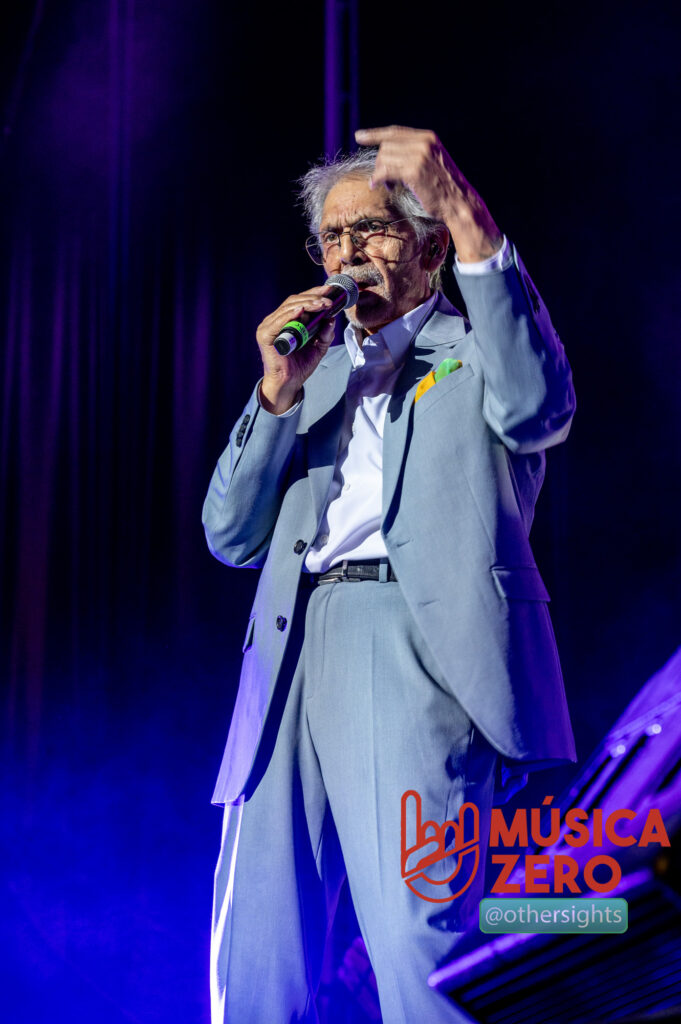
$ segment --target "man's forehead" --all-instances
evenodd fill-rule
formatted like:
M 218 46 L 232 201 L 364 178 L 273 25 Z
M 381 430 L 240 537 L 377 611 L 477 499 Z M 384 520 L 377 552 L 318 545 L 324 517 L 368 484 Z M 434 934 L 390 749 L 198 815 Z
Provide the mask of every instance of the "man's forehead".
M 369 188 L 368 178 L 344 178 L 329 191 L 323 206 L 321 221 L 321 227 L 326 228 L 349 225 L 365 217 L 391 215 L 390 198 L 386 189 L 382 187 L 373 190 Z

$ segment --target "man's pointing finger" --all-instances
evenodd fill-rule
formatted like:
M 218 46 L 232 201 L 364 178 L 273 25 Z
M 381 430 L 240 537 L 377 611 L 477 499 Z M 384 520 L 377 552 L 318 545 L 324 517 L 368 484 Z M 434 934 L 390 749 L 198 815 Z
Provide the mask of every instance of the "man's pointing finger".
M 355 139 L 361 145 L 371 146 L 372 145 L 379 145 L 384 141 L 392 138 L 398 134 L 413 131 L 405 126 L 395 125 L 389 126 L 366 129 L 358 129 L 355 133 Z

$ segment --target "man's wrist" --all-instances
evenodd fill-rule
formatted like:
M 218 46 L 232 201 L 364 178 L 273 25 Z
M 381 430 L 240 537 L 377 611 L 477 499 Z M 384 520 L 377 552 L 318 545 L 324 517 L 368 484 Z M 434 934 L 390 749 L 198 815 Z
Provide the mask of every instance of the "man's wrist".
M 463 198 L 458 196 L 457 201 L 450 206 L 444 219 L 449 229 L 455 249 L 461 263 L 477 263 L 493 256 L 501 246 L 503 237 L 481 198 L 472 190 Z
M 277 416 L 286 415 L 293 412 L 301 402 L 303 392 L 301 388 L 296 391 L 274 386 L 264 378 L 260 381 L 257 391 L 258 402 L 265 411 Z
M 474 262 L 463 262 L 456 253 L 455 258 L 455 265 L 458 273 L 465 276 L 483 275 L 496 271 L 506 270 L 513 263 L 512 247 L 504 234 L 501 246 L 496 253 L 486 259 Z

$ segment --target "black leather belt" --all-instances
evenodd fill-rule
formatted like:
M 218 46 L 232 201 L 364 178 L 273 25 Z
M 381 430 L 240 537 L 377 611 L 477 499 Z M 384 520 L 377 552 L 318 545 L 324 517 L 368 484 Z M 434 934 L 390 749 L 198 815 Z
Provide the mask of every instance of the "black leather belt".
M 363 563 L 344 561 L 321 574 L 304 574 L 312 585 L 316 585 L 341 581 L 380 581 L 383 574 L 386 582 L 396 582 L 397 578 L 389 562 L 385 559 L 374 559 Z M 387 567 L 387 575 L 380 573 L 383 565 Z

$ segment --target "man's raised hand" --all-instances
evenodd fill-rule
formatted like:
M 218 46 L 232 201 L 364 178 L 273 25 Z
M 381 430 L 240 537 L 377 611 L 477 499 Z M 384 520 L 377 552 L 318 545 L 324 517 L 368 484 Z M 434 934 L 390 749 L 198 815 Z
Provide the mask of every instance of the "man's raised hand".
M 463 262 L 476 262 L 493 255 L 501 247 L 502 237 L 483 200 L 468 182 L 434 132 L 395 125 L 387 127 L 358 130 L 354 136 L 360 145 L 379 146 L 374 172 L 371 178 L 372 187 L 402 182 L 414 192 L 429 215 L 446 223 L 459 258 Z

